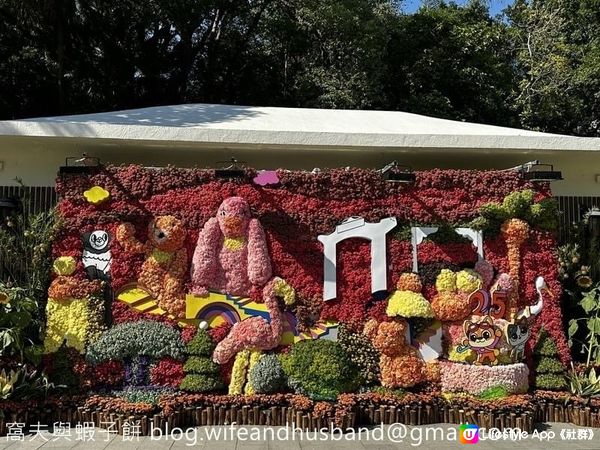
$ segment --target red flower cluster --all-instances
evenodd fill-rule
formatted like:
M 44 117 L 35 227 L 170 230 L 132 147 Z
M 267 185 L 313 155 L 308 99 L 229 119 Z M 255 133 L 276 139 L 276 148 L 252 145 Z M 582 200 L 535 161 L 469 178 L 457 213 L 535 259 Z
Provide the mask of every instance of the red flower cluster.
M 152 314 L 139 312 L 131 308 L 126 304 L 115 300 L 112 304 L 112 310 L 113 324 L 117 324 L 127 322 L 136 322 L 142 320 L 144 320 L 160 322 L 173 327 L 178 327 L 177 322 L 169 318 L 165 315 Z M 188 328 L 191 330 L 196 330 L 193 328 Z
M 168 358 L 161 359 L 157 364 L 152 366 L 150 370 L 150 380 L 153 385 L 168 386 L 178 388 L 184 376 L 183 363 L 172 358 Z
M 95 366 L 89 370 L 93 373 L 89 374 L 94 378 L 90 380 L 92 386 L 120 386 L 125 378 L 125 368 L 121 361 L 108 360 Z
M 225 322 L 220 325 L 209 330 L 208 333 L 211 338 L 216 345 L 223 340 L 228 334 L 232 327 L 229 323 Z

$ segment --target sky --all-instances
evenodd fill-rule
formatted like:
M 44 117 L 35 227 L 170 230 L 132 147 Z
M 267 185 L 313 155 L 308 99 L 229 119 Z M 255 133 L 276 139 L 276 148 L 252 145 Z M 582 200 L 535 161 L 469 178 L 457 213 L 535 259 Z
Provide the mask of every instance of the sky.
M 490 8 L 490 14 L 493 16 L 502 12 L 502 10 L 512 3 L 512 0 L 489 0 Z M 410 13 L 415 12 L 419 7 L 421 3 L 421 0 L 404 0 L 402 3 L 402 8 L 404 12 Z M 454 0 L 455 3 L 459 4 L 464 4 L 468 2 L 468 0 Z

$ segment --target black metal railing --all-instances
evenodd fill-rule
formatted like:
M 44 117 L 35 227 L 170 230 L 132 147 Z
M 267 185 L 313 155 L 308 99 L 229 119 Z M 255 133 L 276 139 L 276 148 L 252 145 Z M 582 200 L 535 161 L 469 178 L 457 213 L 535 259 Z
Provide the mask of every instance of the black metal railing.
M 57 202 L 57 195 L 53 186 L 38 186 L 34 187 L 26 186 L 0 186 L 0 199 L 17 198 L 26 198 L 25 206 L 31 214 L 47 211 L 55 206 Z

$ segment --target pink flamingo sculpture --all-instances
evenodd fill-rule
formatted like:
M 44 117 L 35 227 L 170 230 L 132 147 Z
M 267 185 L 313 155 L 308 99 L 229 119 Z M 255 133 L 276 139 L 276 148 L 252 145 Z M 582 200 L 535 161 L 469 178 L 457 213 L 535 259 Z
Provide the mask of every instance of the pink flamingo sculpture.
M 246 382 L 246 374 L 258 360 L 262 351 L 275 348 L 280 342 L 283 329 L 281 314 L 278 303 L 278 297 L 283 298 L 286 305 L 292 304 L 295 300 L 295 293 L 292 287 L 279 277 L 275 277 L 263 288 L 263 297 L 270 316 L 270 322 L 260 317 L 251 317 L 233 325 L 227 336 L 218 344 L 213 352 L 213 361 L 219 364 L 223 364 L 229 361 L 232 357 L 236 357 L 232 372 L 229 394 L 234 395 L 241 394 L 244 390 L 248 394 L 253 392 L 252 386 Z
M 244 350 L 269 350 L 275 348 L 280 342 L 283 329 L 282 320 L 277 297 L 282 297 L 286 305 L 294 304 L 295 294 L 292 288 L 281 278 L 275 277 L 263 288 L 263 297 L 270 316 L 270 322 L 261 317 L 252 317 L 234 324 L 228 334 L 216 347 L 213 353 L 213 361 L 219 364 L 225 364 L 234 356 Z

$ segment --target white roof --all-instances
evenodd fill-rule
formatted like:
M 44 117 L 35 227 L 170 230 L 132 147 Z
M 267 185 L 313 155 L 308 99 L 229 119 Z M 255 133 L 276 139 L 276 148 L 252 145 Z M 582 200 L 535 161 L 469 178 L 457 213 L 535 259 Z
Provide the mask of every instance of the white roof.
M 207 104 L 185 104 L 92 114 L 0 121 L 0 138 L 23 136 L 40 138 L 87 139 L 104 139 L 137 142 L 141 145 L 155 145 L 166 141 L 186 143 L 191 146 L 198 145 L 277 146 L 338 148 L 342 149 L 366 147 L 372 148 L 475 149 L 535 150 L 558 151 L 600 151 L 600 138 L 583 138 L 441 119 L 396 111 L 335 110 L 296 108 L 254 107 Z

